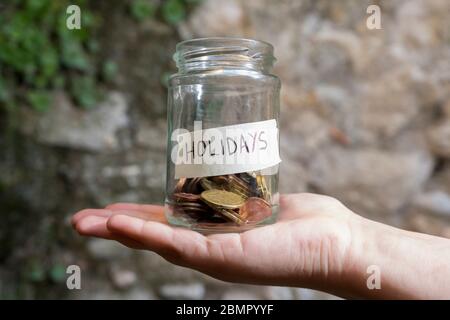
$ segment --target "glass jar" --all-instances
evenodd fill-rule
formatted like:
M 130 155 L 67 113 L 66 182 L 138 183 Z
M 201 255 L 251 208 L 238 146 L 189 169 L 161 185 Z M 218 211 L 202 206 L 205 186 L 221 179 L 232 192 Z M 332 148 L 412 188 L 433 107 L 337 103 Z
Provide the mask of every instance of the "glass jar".
M 165 213 L 170 224 L 190 228 L 204 233 L 215 232 L 237 232 L 275 222 L 278 211 L 278 167 L 280 163 L 278 125 L 280 80 L 270 73 L 274 62 L 273 47 L 265 42 L 247 39 L 223 38 L 205 38 L 185 41 L 177 45 L 174 57 L 179 71 L 169 79 L 168 108 L 168 139 Z

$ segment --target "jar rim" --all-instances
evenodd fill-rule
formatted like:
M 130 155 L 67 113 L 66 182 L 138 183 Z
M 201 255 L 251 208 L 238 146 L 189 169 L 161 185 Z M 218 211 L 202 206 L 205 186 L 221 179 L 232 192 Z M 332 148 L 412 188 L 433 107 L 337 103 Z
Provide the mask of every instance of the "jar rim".
M 210 67 L 224 67 L 237 68 L 241 67 L 251 70 L 270 70 L 275 60 L 273 53 L 275 48 L 269 43 L 261 40 L 243 38 L 225 37 L 209 37 L 207 38 L 199 38 L 186 40 L 181 42 L 176 45 L 176 51 L 173 57 L 180 70 L 201 69 L 206 69 Z
M 199 38 L 190 39 L 179 42 L 176 46 L 176 51 L 178 52 L 192 48 L 206 47 L 209 44 L 217 43 L 223 42 L 223 47 L 227 46 L 227 42 L 229 44 L 233 43 L 237 44 L 241 44 L 244 46 L 248 43 L 248 49 L 258 49 L 266 52 L 272 54 L 274 49 L 273 45 L 263 40 L 246 38 L 232 37 L 205 37 Z M 215 46 L 211 46 L 212 49 Z

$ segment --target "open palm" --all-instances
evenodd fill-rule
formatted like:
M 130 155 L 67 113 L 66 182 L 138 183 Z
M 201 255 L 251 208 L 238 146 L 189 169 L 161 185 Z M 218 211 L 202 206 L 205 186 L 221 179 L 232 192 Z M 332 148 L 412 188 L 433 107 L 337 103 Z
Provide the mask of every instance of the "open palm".
M 343 206 L 339 201 L 329 197 L 306 193 L 302 194 L 281 195 L 280 200 L 280 215 L 277 223 L 241 233 L 214 234 L 205 236 L 197 232 L 168 225 L 164 215 L 162 206 L 119 203 L 108 206 L 104 209 L 86 209 L 75 214 L 72 221 L 75 229 L 82 235 L 99 237 L 118 241 L 131 248 L 152 250 L 173 263 L 198 270 L 213 277 L 226 281 L 246 283 L 312 287 L 320 286 L 318 279 L 331 278 L 339 278 L 343 269 L 351 239 L 351 220 L 357 216 Z

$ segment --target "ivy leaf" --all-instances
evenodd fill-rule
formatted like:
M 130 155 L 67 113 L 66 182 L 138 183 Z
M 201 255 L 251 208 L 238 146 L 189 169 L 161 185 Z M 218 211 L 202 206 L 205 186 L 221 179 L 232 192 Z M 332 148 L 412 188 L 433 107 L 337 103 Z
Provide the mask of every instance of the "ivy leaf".
M 39 57 L 40 61 L 41 71 L 44 77 L 49 78 L 53 77 L 55 75 L 58 68 L 58 56 L 56 52 L 52 47 L 48 47 Z
M 88 71 L 90 68 L 90 63 L 81 45 L 81 43 L 74 39 L 63 38 L 62 47 L 62 62 L 68 67 L 76 69 L 83 71 Z
M 136 0 L 131 3 L 131 5 L 130 10 L 133 17 L 135 19 L 140 22 L 144 20 L 154 16 L 156 11 L 156 5 L 152 3 L 147 0 Z
M 47 111 L 49 107 L 51 102 L 50 95 L 47 91 L 41 90 L 35 90 L 33 91 L 29 91 L 26 95 L 27 100 L 33 108 L 37 111 L 42 112 Z
M 87 48 L 90 52 L 95 53 L 99 51 L 100 47 L 100 45 L 98 41 L 94 38 L 89 38 L 87 42 Z
M 70 91 L 72 96 L 75 100 L 77 104 L 84 108 L 88 109 L 93 107 L 97 101 L 97 93 L 94 79 L 89 76 L 80 76 L 72 78 L 71 85 Z
M 51 79 L 51 84 L 53 88 L 60 89 L 64 87 L 65 83 L 65 77 L 62 75 L 57 75 Z
M 10 98 L 9 90 L 8 90 L 7 86 L 2 78 L 0 76 L 0 101 L 7 102 Z
M 110 81 L 116 76 L 118 71 L 118 67 L 116 63 L 114 61 L 108 60 L 103 64 L 102 69 L 102 77 L 103 77 L 105 81 Z
M 25 275 L 30 281 L 35 282 L 41 282 L 45 280 L 46 276 L 46 271 L 44 267 L 39 261 L 35 260 L 34 260 L 30 262 L 29 262 L 25 269 Z
M 178 0 L 169 0 L 164 3 L 162 10 L 162 13 L 164 18 L 168 23 L 172 24 L 176 24 L 183 20 L 186 16 L 186 12 L 185 7 L 182 1 Z
M 60 283 L 64 281 L 66 277 L 66 270 L 63 265 L 58 264 L 56 265 L 55 265 L 51 268 L 49 273 L 50 277 L 50 279 L 56 283 Z
M 27 0 L 26 3 L 26 11 L 30 16 L 31 17 L 39 17 L 45 10 L 48 6 L 49 5 L 49 1 L 37 0 Z

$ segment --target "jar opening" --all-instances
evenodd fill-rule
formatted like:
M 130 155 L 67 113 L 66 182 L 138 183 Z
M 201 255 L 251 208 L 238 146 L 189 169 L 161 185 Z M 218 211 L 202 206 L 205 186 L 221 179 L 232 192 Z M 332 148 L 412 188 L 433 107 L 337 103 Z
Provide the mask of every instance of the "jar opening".
M 276 60 L 273 55 L 273 46 L 266 42 L 257 40 L 234 38 L 203 38 L 184 41 L 176 45 L 176 52 L 173 57 L 180 72 L 182 73 L 194 71 L 220 69 L 242 69 L 266 73 L 270 72 L 274 62 Z

